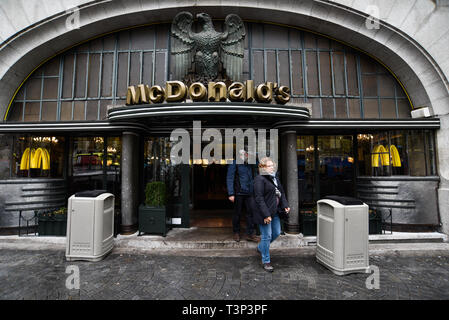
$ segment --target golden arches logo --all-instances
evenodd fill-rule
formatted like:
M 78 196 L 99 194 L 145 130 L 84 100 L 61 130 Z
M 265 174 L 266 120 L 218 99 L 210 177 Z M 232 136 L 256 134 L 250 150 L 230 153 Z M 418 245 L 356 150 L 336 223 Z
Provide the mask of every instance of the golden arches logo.
M 372 154 L 372 167 L 379 167 L 379 161 L 381 165 L 386 166 L 390 164 L 389 156 L 388 152 L 383 145 L 378 145 L 374 147 Z
M 395 145 L 391 145 L 390 148 L 390 154 L 392 159 L 392 163 L 393 167 L 401 167 L 401 161 L 399 153 Z
M 372 160 L 372 167 L 379 167 L 379 164 L 383 166 L 387 166 L 390 165 L 390 157 L 391 155 L 392 163 L 393 167 L 401 167 L 401 161 L 399 153 L 396 147 L 397 146 L 391 145 L 390 148 L 390 153 L 386 150 L 389 150 L 382 145 L 378 145 L 374 147 L 371 160 Z
M 34 149 L 26 148 L 22 156 L 20 166 L 20 170 L 37 169 L 41 168 L 44 170 L 50 170 L 50 156 L 48 150 L 45 148 L 39 148 L 36 150 Z

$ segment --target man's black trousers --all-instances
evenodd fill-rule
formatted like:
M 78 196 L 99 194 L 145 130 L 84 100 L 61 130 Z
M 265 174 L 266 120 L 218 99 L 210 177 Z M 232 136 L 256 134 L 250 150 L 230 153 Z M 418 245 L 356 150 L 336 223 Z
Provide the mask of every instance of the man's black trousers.
M 233 225 L 233 233 L 240 233 L 240 221 L 242 214 L 244 204 L 246 209 L 247 214 L 246 219 L 246 234 L 250 235 L 254 234 L 253 213 L 256 207 L 255 199 L 253 195 L 236 195 L 235 197 L 234 204 L 235 208 L 233 217 L 232 221 Z

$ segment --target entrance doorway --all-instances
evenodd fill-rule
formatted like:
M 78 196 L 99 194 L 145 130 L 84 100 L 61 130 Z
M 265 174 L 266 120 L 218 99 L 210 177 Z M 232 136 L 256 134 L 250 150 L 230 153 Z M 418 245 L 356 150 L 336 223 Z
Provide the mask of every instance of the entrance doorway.
M 190 218 L 191 226 L 200 227 L 232 227 L 233 204 L 228 199 L 226 180 L 228 164 L 215 164 L 205 165 L 195 164 L 191 166 L 191 178 L 192 208 L 190 211 Z
M 155 181 L 161 181 L 165 183 L 168 193 L 168 205 L 172 220 L 172 227 L 197 227 L 220 228 L 232 228 L 232 219 L 235 205 L 229 201 L 226 180 L 228 165 L 226 160 L 234 159 L 223 159 L 210 164 L 204 159 L 192 159 L 189 165 L 172 165 L 170 159 L 170 152 L 173 144 L 168 137 L 146 137 L 144 145 L 144 173 L 142 177 L 143 193 L 147 183 Z M 246 207 L 242 211 L 241 230 L 245 229 Z M 223 149 L 223 156 L 226 145 L 222 143 Z M 204 142 L 202 148 L 208 143 Z M 141 197 L 145 199 L 145 193 Z

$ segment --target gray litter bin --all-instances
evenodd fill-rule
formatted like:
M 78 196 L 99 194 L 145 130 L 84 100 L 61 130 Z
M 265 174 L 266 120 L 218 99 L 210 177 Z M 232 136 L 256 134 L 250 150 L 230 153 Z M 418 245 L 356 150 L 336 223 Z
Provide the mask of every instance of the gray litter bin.
M 67 224 L 66 253 L 66 260 L 71 261 L 78 260 L 99 261 L 105 257 L 113 248 L 114 222 L 114 195 L 103 190 L 91 190 L 77 193 L 71 196 L 68 201 Z
M 357 199 L 348 197 L 329 196 L 317 202 L 317 242 L 316 257 L 317 261 L 325 266 L 338 275 L 343 275 L 356 272 L 369 272 L 368 232 L 369 230 L 368 205 Z

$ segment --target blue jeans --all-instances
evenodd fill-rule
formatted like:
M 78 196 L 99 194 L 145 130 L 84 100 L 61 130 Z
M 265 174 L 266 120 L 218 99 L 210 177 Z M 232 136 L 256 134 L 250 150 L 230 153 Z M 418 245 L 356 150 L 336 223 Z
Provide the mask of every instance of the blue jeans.
M 261 240 L 256 248 L 261 252 L 262 258 L 262 263 L 270 263 L 270 256 L 269 251 L 270 243 L 272 242 L 280 235 L 281 231 L 280 220 L 279 215 L 275 214 L 270 224 L 259 224 L 259 227 L 261 235 Z

